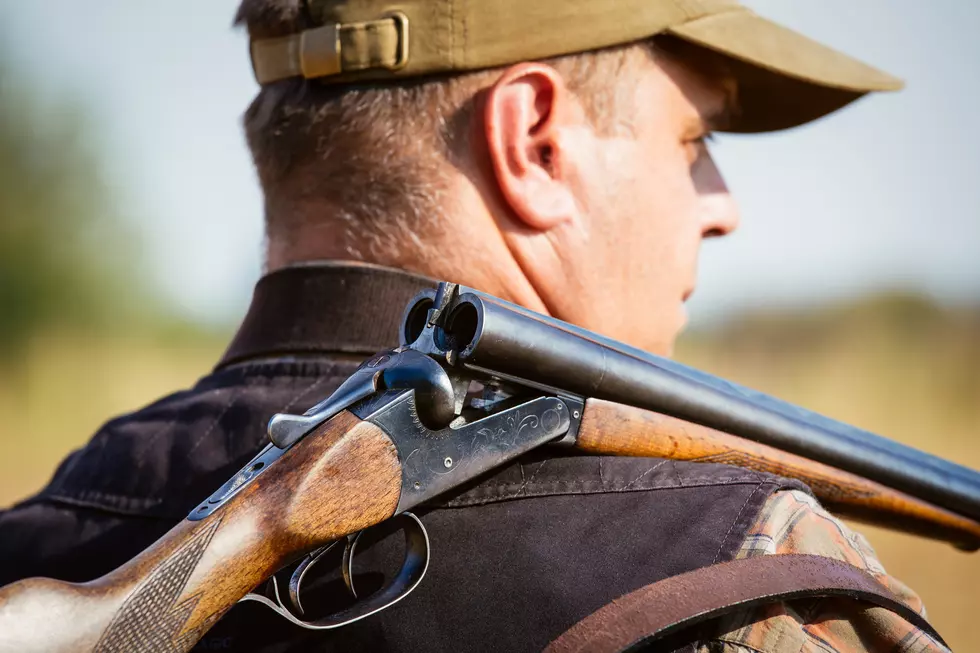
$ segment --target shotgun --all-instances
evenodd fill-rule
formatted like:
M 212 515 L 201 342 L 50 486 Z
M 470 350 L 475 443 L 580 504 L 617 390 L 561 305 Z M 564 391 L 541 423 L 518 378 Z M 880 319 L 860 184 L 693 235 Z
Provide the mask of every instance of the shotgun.
M 543 444 L 570 447 L 593 454 L 643 456 L 739 465 L 805 481 L 827 506 L 841 515 L 949 542 L 965 551 L 980 549 L 980 473 L 841 423 L 456 284 L 444 283 L 417 296 L 405 310 L 398 347 L 368 359 L 330 396 L 301 415 L 276 414 L 268 423 L 269 444 L 185 519 L 138 556 L 104 577 L 79 585 L 35 577 L 0 588 L 0 651 L 187 651 L 239 600 L 258 601 L 300 627 L 334 629 L 377 612 L 406 597 L 423 579 L 429 556 L 427 534 L 411 509 Z M 341 613 L 307 621 L 300 592 L 307 572 L 333 545 L 344 544 L 343 576 L 351 592 L 350 561 L 360 532 L 393 517 L 401 521 L 407 544 L 403 568 L 391 584 Z

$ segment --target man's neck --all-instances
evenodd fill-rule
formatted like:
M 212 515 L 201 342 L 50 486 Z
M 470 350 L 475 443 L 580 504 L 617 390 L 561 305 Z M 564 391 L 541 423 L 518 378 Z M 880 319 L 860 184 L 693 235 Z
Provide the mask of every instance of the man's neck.
M 390 251 L 377 251 L 345 246 L 338 234 L 328 232 L 322 222 L 314 234 L 290 238 L 290 244 L 270 238 L 266 248 L 265 273 L 282 268 L 328 261 L 336 262 L 368 263 L 401 270 L 439 280 L 453 281 L 505 299 L 542 313 L 548 314 L 546 306 L 507 248 L 499 232 L 465 236 L 449 239 L 446 231 L 424 243 L 415 238 L 406 247 Z

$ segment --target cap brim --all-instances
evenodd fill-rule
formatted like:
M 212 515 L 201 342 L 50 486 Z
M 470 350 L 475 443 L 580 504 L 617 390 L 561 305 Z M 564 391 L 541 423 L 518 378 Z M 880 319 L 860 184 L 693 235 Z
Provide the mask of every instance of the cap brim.
M 903 81 L 744 9 L 737 9 L 707 16 L 670 28 L 666 31 L 684 40 L 723 54 L 731 59 L 731 71 L 738 84 L 739 111 L 728 131 L 746 133 L 771 131 L 793 127 L 817 119 L 842 107 L 869 92 L 901 90 Z

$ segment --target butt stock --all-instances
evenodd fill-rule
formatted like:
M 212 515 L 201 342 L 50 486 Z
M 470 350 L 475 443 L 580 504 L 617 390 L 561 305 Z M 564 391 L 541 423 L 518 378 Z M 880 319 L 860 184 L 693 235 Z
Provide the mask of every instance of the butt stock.
M 857 475 L 762 444 L 710 428 L 658 413 L 599 399 L 588 399 L 576 443 L 578 449 L 594 454 L 607 455 L 658 457 L 685 461 L 729 464 L 797 479 L 807 484 L 826 507 L 840 516 L 875 525 L 948 542 L 963 550 L 974 551 L 980 548 L 980 523 L 969 518 Z
M 89 652 L 93 651 L 128 653 L 144 650 L 189 651 L 213 623 L 249 591 L 287 563 L 314 548 L 387 519 L 394 514 L 400 495 L 401 473 L 394 445 L 380 429 L 344 411 L 285 453 L 262 475 L 201 520 L 184 520 L 136 558 L 103 577 L 80 585 L 40 578 L 25 580 L 0 588 L 0 651 Z

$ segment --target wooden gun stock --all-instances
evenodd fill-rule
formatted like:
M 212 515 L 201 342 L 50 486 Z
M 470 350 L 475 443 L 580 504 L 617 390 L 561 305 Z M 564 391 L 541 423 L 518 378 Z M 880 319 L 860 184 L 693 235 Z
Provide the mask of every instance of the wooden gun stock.
M 980 523 L 922 500 L 851 473 L 730 434 L 665 415 L 603 400 L 589 399 L 586 404 L 576 446 L 580 449 L 594 454 L 657 457 L 696 462 L 725 463 L 797 479 L 807 484 L 828 509 L 842 516 L 867 523 L 949 542 L 961 549 L 974 551 L 980 548 Z
M 219 617 L 243 596 L 285 564 L 318 546 L 388 519 L 398 504 L 402 474 L 394 444 L 380 429 L 343 411 L 286 453 L 271 467 L 210 515 L 198 521 L 184 520 L 133 560 L 101 578 L 80 585 L 45 579 L 29 579 L 0 588 L 0 651 L 78 652 L 189 651 Z

